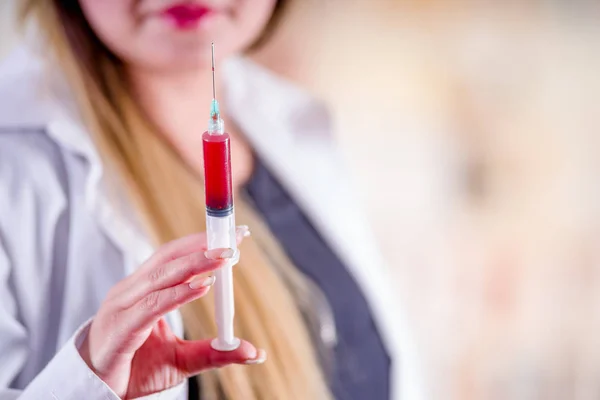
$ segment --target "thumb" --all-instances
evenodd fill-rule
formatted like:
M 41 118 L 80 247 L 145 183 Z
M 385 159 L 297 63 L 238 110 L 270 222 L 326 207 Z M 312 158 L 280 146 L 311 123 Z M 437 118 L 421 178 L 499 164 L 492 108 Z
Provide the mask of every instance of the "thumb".
M 195 375 L 207 369 L 218 368 L 232 364 L 263 364 L 266 360 L 266 352 L 262 349 L 258 349 L 248 342 L 242 340 L 239 347 L 232 351 L 219 351 L 212 348 L 210 344 L 212 340 L 192 341 L 181 340 L 177 348 L 177 367 L 191 375 Z

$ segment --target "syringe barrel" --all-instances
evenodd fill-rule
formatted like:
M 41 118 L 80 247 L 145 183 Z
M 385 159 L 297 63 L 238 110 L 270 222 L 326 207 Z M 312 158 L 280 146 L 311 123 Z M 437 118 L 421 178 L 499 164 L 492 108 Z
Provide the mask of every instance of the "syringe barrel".
M 230 137 L 228 133 L 214 134 L 208 131 L 203 134 L 203 147 L 205 179 L 205 196 L 207 211 L 208 215 L 219 216 L 224 216 L 232 213 L 233 207 L 233 194 L 231 172 Z

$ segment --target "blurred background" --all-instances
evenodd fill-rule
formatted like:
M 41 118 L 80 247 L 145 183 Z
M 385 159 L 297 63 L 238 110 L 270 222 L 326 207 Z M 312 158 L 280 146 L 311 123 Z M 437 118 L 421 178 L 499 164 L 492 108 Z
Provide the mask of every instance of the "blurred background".
M 414 338 L 423 389 L 431 399 L 568 399 L 600 399 L 600 77 L 600 1 L 521 0 L 515 1 L 467 0 L 295 0 L 276 38 L 252 57 L 278 73 L 301 84 L 328 102 L 334 112 L 338 141 L 354 174 L 358 194 L 367 208 L 374 233 L 395 279 L 398 305 Z M 0 2 L 0 58 L 14 45 L 12 0 Z

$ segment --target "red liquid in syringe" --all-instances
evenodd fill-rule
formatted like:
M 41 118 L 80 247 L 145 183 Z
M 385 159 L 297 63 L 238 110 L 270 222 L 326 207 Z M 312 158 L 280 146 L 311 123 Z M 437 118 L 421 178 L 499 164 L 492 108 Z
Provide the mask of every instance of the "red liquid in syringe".
M 218 134 L 211 134 L 206 131 L 203 135 L 203 147 L 205 179 L 205 194 L 207 211 L 209 215 L 218 216 L 225 216 L 233 213 L 233 200 L 231 174 L 230 137 L 228 133 Z

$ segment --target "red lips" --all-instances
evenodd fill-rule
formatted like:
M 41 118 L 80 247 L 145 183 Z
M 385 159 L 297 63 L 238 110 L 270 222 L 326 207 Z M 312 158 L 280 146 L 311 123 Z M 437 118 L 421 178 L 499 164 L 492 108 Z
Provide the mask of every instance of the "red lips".
M 188 29 L 197 26 L 201 20 L 212 12 L 210 8 L 195 4 L 186 3 L 184 4 L 176 5 L 166 9 L 163 13 L 164 16 L 172 20 L 179 29 Z

